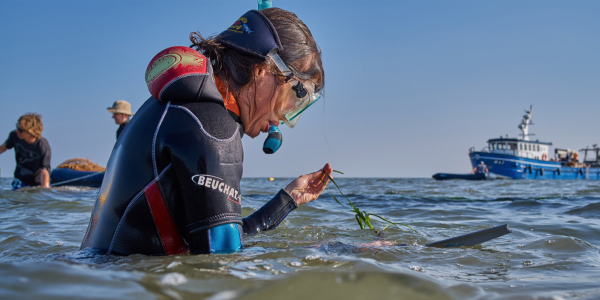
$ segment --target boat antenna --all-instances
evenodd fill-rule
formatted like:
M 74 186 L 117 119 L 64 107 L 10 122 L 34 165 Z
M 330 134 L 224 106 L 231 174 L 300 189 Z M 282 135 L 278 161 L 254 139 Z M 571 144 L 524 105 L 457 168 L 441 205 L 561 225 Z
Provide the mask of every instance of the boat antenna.
M 532 105 L 530 105 L 530 109 L 529 110 L 525 110 L 525 114 L 521 123 L 518 127 L 523 133 L 520 135 L 523 136 L 523 140 L 528 141 L 530 141 L 529 136 L 535 135 L 529 133 L 529 126 L 533 124 L 531 119 L 532 111 Z

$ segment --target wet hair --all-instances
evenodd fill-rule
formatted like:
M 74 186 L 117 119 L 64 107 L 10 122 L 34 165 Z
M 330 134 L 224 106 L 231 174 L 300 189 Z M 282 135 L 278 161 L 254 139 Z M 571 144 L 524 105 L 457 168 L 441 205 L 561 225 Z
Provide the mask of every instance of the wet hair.
M 41 138 L 43 129 L 43 125 L 41 119 L 41 115 L 34 113 L 26 113 L 18 119 L 18 125 L 20 128 L 34 136 L 37 139 Z
M 308 28 L 294 13 L 278 8 L 261 9 L 261 11 L 274 26 L 279 36 L 283 49 L 277 53 L 284 62 L 300 80 L 313 80 L 315 84 L 315 90 L 321 92 L 324 88 L 324 71 L 322 65 L 321 52 Z M 189 37 L 193 47 L 209 58 L 212 62 L 215 74 L 224 75 L 227 86 L 231 86 L 232 81 L 238 85 L 243 86 L 253 81 L 255 66 L 266 66 L 274 74 L 284 76 L 271 61 L 241 53 L 220 43 L 212 36 L 206 39 L 198 32 L 192 32 Z

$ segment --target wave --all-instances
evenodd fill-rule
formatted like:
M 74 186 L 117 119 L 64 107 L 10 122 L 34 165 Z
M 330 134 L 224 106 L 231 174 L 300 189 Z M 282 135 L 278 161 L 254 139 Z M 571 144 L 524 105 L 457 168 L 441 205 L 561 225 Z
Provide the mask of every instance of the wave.
M 371 270 L 348 272 L 303 272 L 285 279 L 277 281 L 263 288 L 236 299 L 250 300 L 259 299 L 401 299 L 453 299 L 450 293 L 440 284 L 431 278 L 407 272 L 398 273 L 386 272 L 381 268 L 372 267 Z M 210 299 L 223 299 L 216 295 Z M 356 266 L 360 269 L 366 269 L 362 266 Z
M 600 218 L 600 202 L 596 203 L 589 204 L 579 208 L 568 210 L 570 211 L 564 212 L 567 214 L 576 215 L 587 218 Z

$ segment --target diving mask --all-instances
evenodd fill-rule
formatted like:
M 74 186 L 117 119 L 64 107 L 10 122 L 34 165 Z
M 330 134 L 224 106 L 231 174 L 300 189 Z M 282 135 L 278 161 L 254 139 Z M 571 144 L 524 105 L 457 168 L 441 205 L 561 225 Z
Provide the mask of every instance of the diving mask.
M 281 112 L 284 116 L 283 120 L 279 120 L 292 128 L 294 128 L 303 112 L 314 103 L 320 99 L 321 95 L 314 92 L 315 88 L 315 85 L 313 81 L 308 81 L 304 83 L 298 80 L 290 80 L 287 82 L 291 84 L 292 92 L 287 102 L 291 107 L 284 108 Z
M 284 115 L 283 120 L 280 120 L 281 124 L 285 123 L 287 125 L 292 129 L 296 125 L 302 112 L 312 105 L 321 97 L 320 93 L 315 93 L 315 83 L 311 80 L 303 82 L 299 80 L 295 74 L 284 63 L 277 53 L 273 52 L 268 55 L 282 73 L 286 78 L 286 82 L 290 84 L 292 91 L 286 103 L 285 104 L 292 107 L 285 107 L 281 109 L 281 113 Z

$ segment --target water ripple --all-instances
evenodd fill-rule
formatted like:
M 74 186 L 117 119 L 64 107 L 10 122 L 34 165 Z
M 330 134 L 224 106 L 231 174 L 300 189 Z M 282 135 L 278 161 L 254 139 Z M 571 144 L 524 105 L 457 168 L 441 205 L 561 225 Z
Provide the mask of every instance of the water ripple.
M 245 250 L 239 253 L 214 255 L 180 255 L 161 257 L 137 255 L 122 257 L 79 251 L 79 246 L 86 230 L 97 189 L 63 188 L 49 190 L 36 188 L 13 192 L 9 189 L 10 180 L 3 178 L 0 182 L 0 292 L 0 298 L 157 299 L 241 299 L 310 297 L 340 299 L 395 299 L 594 299 L 600 292 L 597 281 L 600 276 L 600 183 L 593 181 L 524 181 L 502 180 L 486 182 L 440 182 L 429 179 L 345 178 L 336 179 L 342 190 L 353 203 L 365 211 L 383 216 L 392 221 L 406 223 L 418 232 L 402 226 L 386 228 L 384 235 L 376 235 L 373 230 L 361 230 L 351 209 L 343 197 L 337 197 L 345 206 L 340 206 L 329 193 L 338 194 L 337 189 L 330 188 L 320 199 L 293 212 L 275 230 L 245 237 Z M 249 215 L 266 202 L 292 179 L 251 178 L 242 180 L 243 215 Z M 508 223 L 514 233 L 477 246 L 445 249 L 424 247 L 427 243 L 495 226 Z M 373 225 L 380 230 L 386 224 L 373 219 Z

